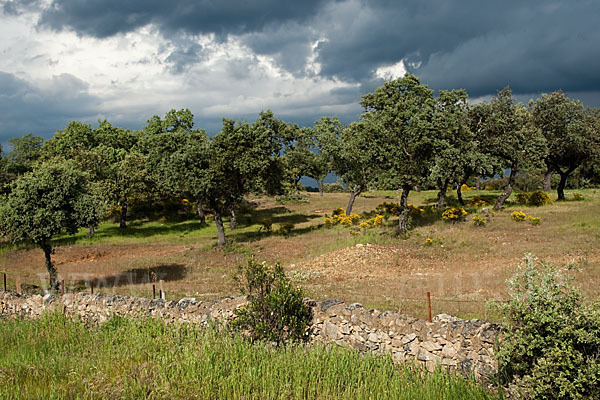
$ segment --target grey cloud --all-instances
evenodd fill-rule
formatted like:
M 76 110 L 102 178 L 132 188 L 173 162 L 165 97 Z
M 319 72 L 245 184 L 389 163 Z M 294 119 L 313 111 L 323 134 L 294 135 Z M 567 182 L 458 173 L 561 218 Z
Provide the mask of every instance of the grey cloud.
M 552 91 L 561 88 L 567 92 L 600 91 L 600 76 L 596 73 L 600 68 L 600 48 L 594 44 L 600 42 L 600 32 L 596 29 L 597 23 L 595 16 L 600 15 L 600 6 L 592 6 L 596 9 L 578 7 L 579 3 L 574 3 L 540 16 L 528 12 L 528 16 L 535 22 L 524 24 L 521 28 L 503 32 L 492 32 L 485 36 L 472 38 L 451 51 L 434 53 L 430 55 L 421 68 L 412 70 L 433 87 L 446 89 L 456 87 L 465 88 L 471 95 L 478 96 L 494 92 L 509 84 L 516 93 L 535 93 Z M 543 21 L 535 21 L 535 17 L 543 17 Z
M 87 93 L 87 84 L 70 74 L 62 74 L 54 77 L 47 87 L 41 88 L 12 74 L 0 71 L 0 85 L 3 89 L 0 95 L 0 114 L 6 116 L 0 122 L 0 143 L 5 143 L 10 138 L 30 133 L 47 138 L 51 136 L 55 131 L 62 128 L 71 120 L 85 120 L 89 122 L 96 115 L 100 101 Z
M 182 43 L 177 43 L 177 48 L 170 53 L 165 60 L 169 64 L 172 66 L 171 70 L 175 73 L 182 73 L 190 66 L 195 64 L 200 61 L 206 59 L 206 55 L 202 45 L 201 45 L 192 40 Z
M 40 0 L 2 0 L 0 3 L 0 9 L 2 10 L 2 14 L 12 16 L 16 16 L 20 15 L 26 11 L 31 11 L 40 9 Z
M 291 22 L 287 24 L 268 28 L 260 32 L 254 32 L 243 36 L 243 42 L 255 52 L 258 54 L 272 56 L 277 64 L 282 68 L 296 76 L 304 76 L 311 73 L 305 69 L 308 58 L 312 55 L 312 44 L 317 40 L 318 36 L 313 32 L 309 26 L 299 24 L 295 22 Z

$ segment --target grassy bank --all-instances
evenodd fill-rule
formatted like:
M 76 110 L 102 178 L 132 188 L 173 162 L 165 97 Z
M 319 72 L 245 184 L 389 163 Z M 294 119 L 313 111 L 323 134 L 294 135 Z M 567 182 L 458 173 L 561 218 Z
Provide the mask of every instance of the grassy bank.
M 184 325 L 170 326 L 155 320 L 136 321 L 116 318 L 99 328 L 89 329 L 79 322 L 64 318 L 61 314 L 49 314 L 37 321 L 3 321 L 0 327 L 0 398 L 126 398 L 174 399 L 178 398 L 281 399 L 494 399 L 476 384 L 442 370 L 429 374 L 410 366 L 400 367 L 393 365 L 390 359 L 360 355 L 356 352 L 332 347 L 292 347 L 275 349 L 262 345 L 252 345 L 238 338 L 219 335 L 212 331 Z

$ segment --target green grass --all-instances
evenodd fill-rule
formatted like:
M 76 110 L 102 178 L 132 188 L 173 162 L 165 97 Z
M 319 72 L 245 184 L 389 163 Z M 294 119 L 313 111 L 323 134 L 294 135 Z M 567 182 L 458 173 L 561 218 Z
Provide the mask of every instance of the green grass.
M 275 349 L 261 344 L 252 345 L 242 339 L 187 325 L 168 325 L 156 320 L 135 320 L 115 318 L 101 327 L 88 329 L 81 322 L 63 318 L 62 313 L 45 314 L 40 321 L 5 321 L 0 326 L 0 398 L 28 398 L 125 398 L 176 399 L 180 398 L 279 399 L 496 399 L 475 383 L 441 370 L 429 373 L 410 365 L 401 367 L 394 365 L 389 357 L 375 357 L 336 347 L 288 347 Z

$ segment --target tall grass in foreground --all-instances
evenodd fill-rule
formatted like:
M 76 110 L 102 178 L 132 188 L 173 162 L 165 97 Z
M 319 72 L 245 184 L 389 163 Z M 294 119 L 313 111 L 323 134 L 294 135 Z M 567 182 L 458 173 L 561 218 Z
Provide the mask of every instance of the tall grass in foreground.
M 474 383 L 443 371 L 424 373 L 416 367 L 397 367 L 387 358 L 361 355 L 356 352 L 333 347 L 288 347 L 276 349 L 263 345 L 252 345 L 241 339 L 187 325 L 165 325 L 162 321 L 114 318 L 100 328 L 88 329 L 81 323 L 56 314 L 46 314 L 40 321 L 1 321 L 0 329 L 0 398 L 140 398 L 163 399 L 180 398 L 227 399 L 244 398 L 279 399 L 338 399 L 492 399 L 490 395 Z

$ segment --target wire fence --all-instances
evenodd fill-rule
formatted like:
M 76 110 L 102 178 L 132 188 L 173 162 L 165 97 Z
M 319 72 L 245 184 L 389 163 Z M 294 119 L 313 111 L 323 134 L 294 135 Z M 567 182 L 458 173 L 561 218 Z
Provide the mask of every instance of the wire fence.
M 393 297 L 361 293 L 356 293 L 357 299 L 366 299 L 367 303 L 384 305 L 385 308 L 423 319 L 430 319 L 437 314 L 447 314 L 465 319 L 478 318 L 489 320 L 500 320 L 501 316 L 493 304 L 506 303 L 506 299 L 462 299 L 438 296 L 434 293 L 424 292 L 422 297 Z M 59 290 L 60 294 L 82 292 L 95 293 L 110 291 L 113 295 L 117 292 L 116 286 L 112 287 L 109 283 L 95 278 L 81 280 L 59 281 Z M 40 285 L 26 283 L 18 276 L 9 279 L 8 273 L 2 273 L 2 290 L 11 291 L 21 294 L 39 294 L 44 288 L 45 281 L 40 282 Z M 142 281 L 129 282 L 138 286 L 137 295 L 149 297 L 166 299 L 166 293 L 164 287 L 164 281 L 150 276 Z

